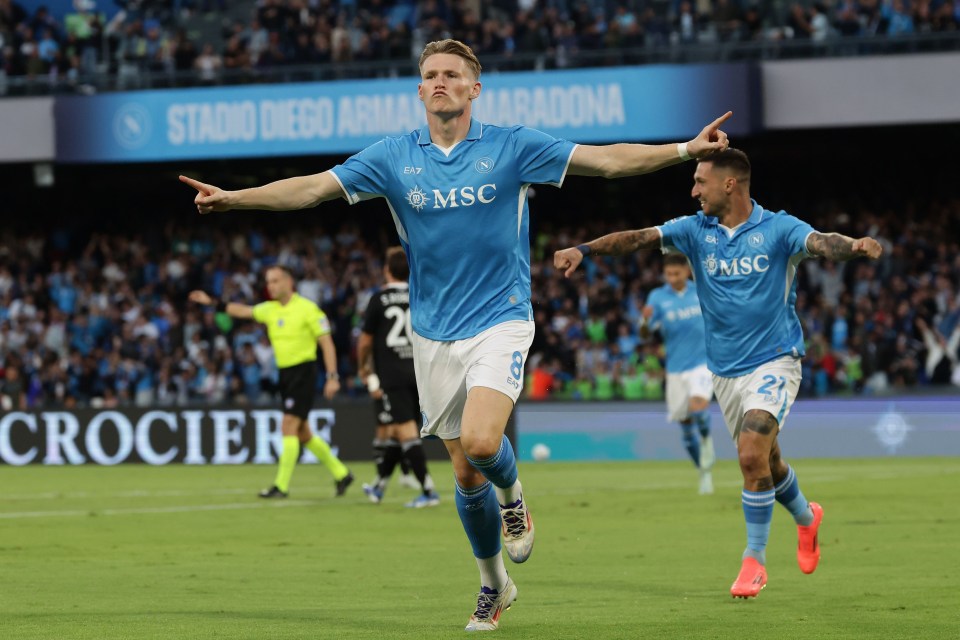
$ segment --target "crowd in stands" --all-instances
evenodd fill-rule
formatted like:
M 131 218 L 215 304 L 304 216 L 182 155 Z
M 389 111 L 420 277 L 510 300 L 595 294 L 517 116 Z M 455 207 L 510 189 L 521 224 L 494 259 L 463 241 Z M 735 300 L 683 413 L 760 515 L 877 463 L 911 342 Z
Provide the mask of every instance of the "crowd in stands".
M 960 27 L 960 0 L 624 0 L 619 2 L 599 0 L 263 0 L 227 4 L 224 0 L 74 0 L 75 11 L 58 20 L 44 7 L 28 12 L 18 0 L 0 0 L 0 75 L 39 78 L 76 84 L 98 74 L 116 77 L 120 88 L 139 85 L 138 77 L 146 73 L 207 84 L 221 81 L 224 71 L 234 71 L 233 80 L 291 65 L 405 60 L 407 73 L 425 42 L 453 36 L 471 45 L 482 59 L 498 60 L 497 68 L 510 69 L 510 58 L 535 57 L 538 68 L 558 68 L 587 64 L 621 64 L 639 61 L 629 56 L 596 56 L 589 53 L 669 47 L 687 44 L 762 41 L 824 42 L 830 39 L 885 35 L 894 38 L 911 34 L 957 32 Z M 223 17 L 219 37 L 200 41 L 189 27 L 191 16 L 222 12 L 230 4 L 249 5 L 248 18 Z M 112 2 L 110 16 L 103 9 Z
M 195 403 L 270 404 L 276 372 L 269 343 L 260 327 L 187 302 L 188 291 L 199 287 L 224 300 L 254 303 L 264 299 L 263 269 L 278 262 L 297 273 L 299 294 L 319 303 L 331 319 L 345 394 L 361 397 L 366 392 L 356 375 L 355 345 L 365 305 L 380 283 L 383 250 L 392 242 L 389 226 L 379 227 L 375 238 L 350 221 L 334 228 L 305 227 L 279 232 L 242 223 L 228 231 L 205 231 L 195 226 L 173 224 L 138 235 L 120 232 L 81 234 L 61 229 L 26 235 L 0 231 L 0 400 L 3 409 L 60 406 L 177 405 Z M 802 394 L 872 393 L 960 383 L 960 199 L 915 211 L 881 214 L 866 210 L 850 215 L 835 210 L 809 220 L 817 227 L 879 238 L 885 250 L 881 261 L 838 264 L 813 260 L 801 263 L 797 308 L 808 342 Z M 656 338 L 645 342 L 638 334 L 638 322 L 647 293 L 660 283 L 660 256 L 656 252 L 587 260 L 582 271 L 569 281 L 551 267 L 553 251 L 611 231 L 610 223 L 595 222 L 579 226 L 537 227 L 532 246 L 532 287 L 537 333 L 528 359 L 525 393 L 531 399 L 650 399 L 663 397 L 663 352 Z

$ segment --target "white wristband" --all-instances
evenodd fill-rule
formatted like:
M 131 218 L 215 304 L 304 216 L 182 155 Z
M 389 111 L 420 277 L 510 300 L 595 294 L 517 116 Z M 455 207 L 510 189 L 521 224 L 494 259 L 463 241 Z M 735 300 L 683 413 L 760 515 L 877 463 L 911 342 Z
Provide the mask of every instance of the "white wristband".
M 366 381 L 367 388 L 369 393 L 377 392 L 380 388 L 380 382 L 379 377 L 375 374 L 371 374 L 367 376 Z
M 677 151 L 680 158 L 684 161 L 688 161 L 692 159 L 687 150 L 687 142 L 677 143 Z

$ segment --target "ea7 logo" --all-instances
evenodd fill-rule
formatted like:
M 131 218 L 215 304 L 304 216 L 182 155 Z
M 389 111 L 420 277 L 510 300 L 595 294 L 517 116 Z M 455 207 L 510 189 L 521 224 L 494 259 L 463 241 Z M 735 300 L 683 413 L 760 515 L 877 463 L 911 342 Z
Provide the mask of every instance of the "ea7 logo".
M 718 241 L 716 236 L 711 234 L 707 234 L 705 237 L 705 242 L 709 244 L 717 244 Z
M 414 175 L 422 173 L 423 167 L 405 166 L 403 172 L 405 174 L 414 174 Z

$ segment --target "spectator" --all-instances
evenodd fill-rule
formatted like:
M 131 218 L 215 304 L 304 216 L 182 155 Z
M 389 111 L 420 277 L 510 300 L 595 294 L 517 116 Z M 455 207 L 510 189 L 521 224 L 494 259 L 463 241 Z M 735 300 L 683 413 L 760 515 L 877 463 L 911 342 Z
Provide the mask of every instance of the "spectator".
M 688 0 L 684 0 L 679 7 L 678 13 L 674 20 L 674 31 L 678 36 L 680 42 L 686 44 L 694 43 L 698 40 L 699 34 L 698 17 L 694 10 L 692 3 Z
M 50 28 L 46 28 L 42 31 L 43 35 L 37 46 L 37 51 L 40 58 L 45 64 L 48 69 L 54 66 L 60 51 L 60 45 L 54 37 L 53 32 Z
M 793 38 L 799 40 L 807 40 L 813 38 L 813 28 L 809 20 L 807 12 L 802 4 L 796 3 L 790 7 L 790 14 L 787 20 L 787 25 Z
M 0 406 L 4 411 L 19 410 L 26 410 L 28 407 L 24 385 L 21 379 L 21 372 L 14 362 L 10 362 L 5 367 L 2 382 L 0 382 Z
M 716 26 L 718 36 L 721 41 L 739 40 L 742 24 L 742 14 L 740 9 L 735 0 L 716 0 L 713 13 L 713 21 Z
M 819 2 L 815 2 L 810 11 L 810 36 L 812 41 L 816 43 L 821 43 L 827 40 L 831 34 L 831 28 L 829 19 L 827 15 L 827 8 Z
M 853 37 L 861 34 L 861 23 L 858 16 L 856 0 L 844 0 L 837 5 L 835 26 L 839 35 L 846 37 Z
M 915 29 L 913 17 L 903 0 L 892 0 L 889 17 L 888 35 L 893 36 L 908 35 L 914 33 Z
M 219 77 L 219 73 L 223 65 L 221 57 L 215 51 L 211 44 L 205 44 L 201 53 L 194 62 L 194 67 L 197 71 L 197 76 L 201 84 L 210 85 L 217 84 Z

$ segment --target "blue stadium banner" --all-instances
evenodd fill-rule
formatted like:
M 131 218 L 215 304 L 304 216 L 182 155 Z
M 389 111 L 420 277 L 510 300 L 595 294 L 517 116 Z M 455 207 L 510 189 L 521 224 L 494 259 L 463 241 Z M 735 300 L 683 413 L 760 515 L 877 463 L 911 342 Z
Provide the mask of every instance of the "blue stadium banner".
M 417 78 L 392 79 L 128 92 L 91 96 L 66 96 L 55 99 L 56 159 L 60 162 L 145 162 L 196 159 L 339 154 L 351 154 L 386 136 L 404 134 L 425 124 L 423 107 L 417 96 Z M 483 90 L 475 106 L 475 116 L 482 121 L 502 125 L 524 124 L 576 142 L 663 141 L 690 139 L 707 123 L 729 109 L 736 114 L 724 127 L 734 137 L 757 130 L 760 121 L 757 69 L 747 64 L 623 67 L 568 71 L 489 74 L 482 76 Z
M 802 399 L 795 403 L 779 439 L 790 458 L 849 458 L 895 456 L 960 456 L 960 395 L 941 396 L 863 397 L 828 399 Z M 540 444 L 541 458 L 546 454 L 552 460 L 658 460 L 687 458 L 677 425 L 669 422 L 662 402 L 525 402 L 517 404 L 518 457 L 523 460 L 536 459 L 534 447 Z M 717 458 L 736 460 L 736 449 L 727 432 L 719 406 L 713 403 L 711 410 Z

